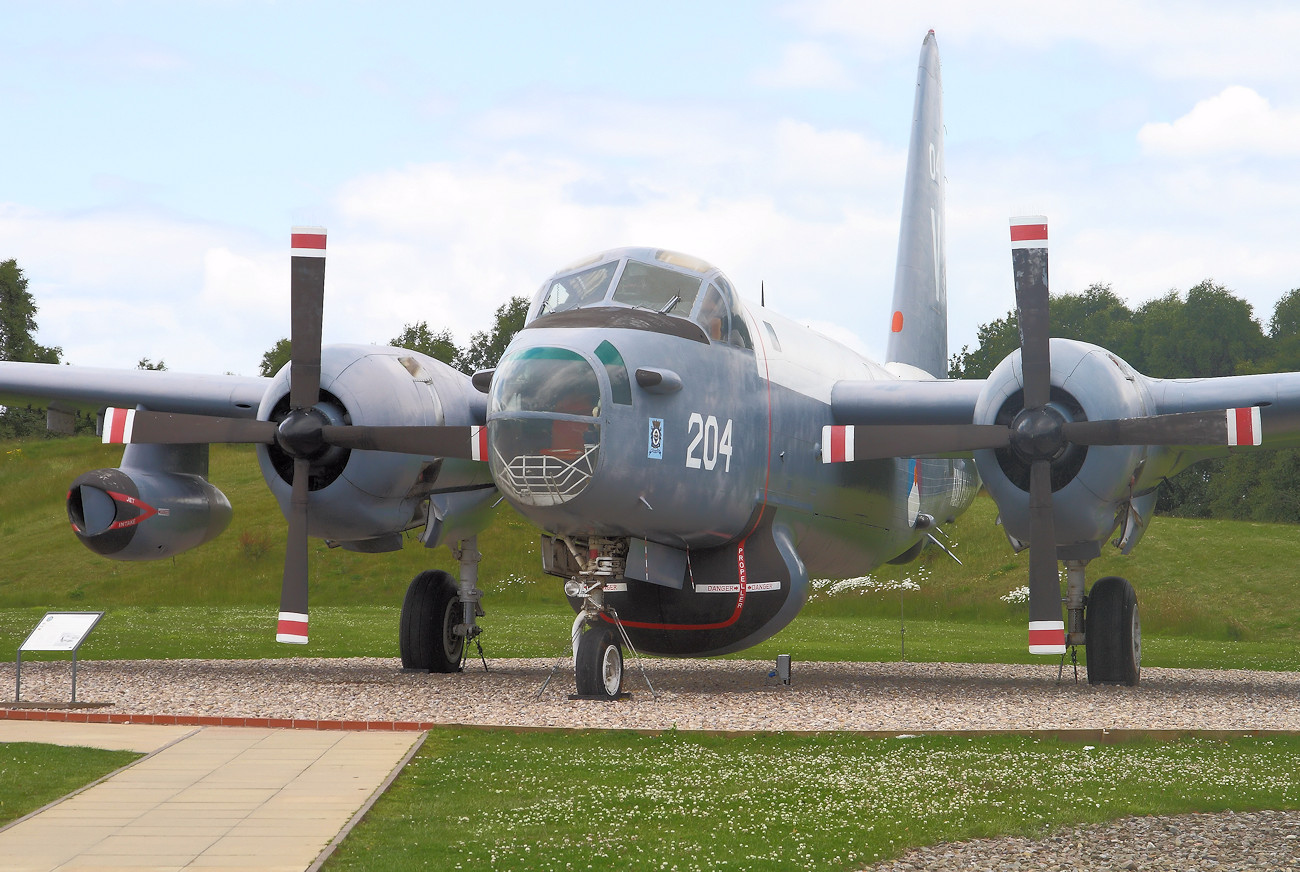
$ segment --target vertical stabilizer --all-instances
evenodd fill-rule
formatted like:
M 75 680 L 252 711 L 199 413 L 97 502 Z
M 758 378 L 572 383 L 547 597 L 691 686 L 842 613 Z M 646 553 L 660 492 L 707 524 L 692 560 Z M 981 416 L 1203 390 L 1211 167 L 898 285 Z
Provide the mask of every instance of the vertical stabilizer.
M 948 370 L 945 233 L 945 192 L 941 85 L 939 55 L 933 30 L 925 38 L 921 50 L 908 159 L 886 362 L 915 367 L 939 378 L 945 378 Z

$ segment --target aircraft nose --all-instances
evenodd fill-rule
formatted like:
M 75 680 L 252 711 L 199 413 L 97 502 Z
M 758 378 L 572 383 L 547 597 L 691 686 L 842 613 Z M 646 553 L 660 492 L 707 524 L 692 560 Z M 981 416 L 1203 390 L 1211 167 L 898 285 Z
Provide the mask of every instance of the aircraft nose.
M 601 389 L 595 368 L 584 356 L 572 350 L 552 347 L 534 347 L 510 354 L 498 365 L 489 399 L 489 443 L 493 477 L 513 503 L 531 506 L 553 506 L 569 501 L 585 489 L 596 472 L 600 454 L 601 430 Z

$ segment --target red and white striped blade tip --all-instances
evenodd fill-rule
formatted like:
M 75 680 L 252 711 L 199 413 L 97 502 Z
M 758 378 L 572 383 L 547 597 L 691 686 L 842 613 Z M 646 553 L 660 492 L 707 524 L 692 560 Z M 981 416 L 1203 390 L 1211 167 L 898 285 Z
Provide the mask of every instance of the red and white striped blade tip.
M 1226 409 L 1227 435 L 1227 444 L 1231 446 L 1246 445 L 1258 446 L 1262 444 L 1262 435 L 1260 406 Z
M 102 444 L 130 444 L 132 436 L 135 414 L 135 410 L 109 407 L 105 411 L 102 438 Z
M 291 231 L 291 256 L 325 257 L 326 251 L 327 230 L 322 227 L 294 227 Z
M 481 426 L 475 425 L 470 427 L 470 443 L 471 459 L 475 461 L 487 461 L 489 458 L 488 441 L 488 430 L 486 426 Z
M 1048 238 L 1047 221 L 1045 216 L 1023 216 L 1010 219 L 1010 236 L 1013 248 L 1031 248 L 1046 247 Z
M 308 644 L 308 616 L 302 613 L 280 612 L 278 618 L 276 641 L 281 643 L 296 644 Z
M 854 458 L 854 425 L 824 425 L 822 435 L 822 463 L 852 462 Z
M 1029 650 L 1031 654 L 1063 654 L 1066 650 L 1064 628 L 1064 621 L 1030 621 L 1028 634 L 1029 640 Z

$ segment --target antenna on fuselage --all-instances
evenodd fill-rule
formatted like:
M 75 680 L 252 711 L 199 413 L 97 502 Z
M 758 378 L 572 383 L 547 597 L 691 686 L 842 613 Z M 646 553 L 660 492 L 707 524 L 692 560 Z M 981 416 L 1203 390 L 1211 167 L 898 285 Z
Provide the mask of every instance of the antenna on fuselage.
M 761 281 L 760 286 L 760 306 L 765 308 L 765 282 Z

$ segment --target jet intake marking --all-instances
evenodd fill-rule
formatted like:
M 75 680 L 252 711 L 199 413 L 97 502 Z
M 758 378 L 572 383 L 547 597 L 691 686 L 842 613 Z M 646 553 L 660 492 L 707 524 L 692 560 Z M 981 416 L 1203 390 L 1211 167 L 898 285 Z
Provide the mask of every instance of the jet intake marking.
M 106 408 L 102 437 L 102 444 L 130 444 L 134 423 L 135 409 Z
M 1047 621 L 1030 621 L 1028 633 L 1029 639 L 1029 650 L 1031 654 L 1062 654 L 1066 652 L 1064 626 L 1064 622 L 1059 620 L 1049 620 Z
M 822 431 L 822 463 L 850 462 L 854 461 L 854 425 L 825 425 Z
M 1239 445 L 1251 445 L 1258 446 L 1262 444 L 1262 435 L 1260 409 L 1257 405 L 1252 407 L 1231 409 L 1226 409 L 1227 437 L 1227 444 L 1232 446 Z

